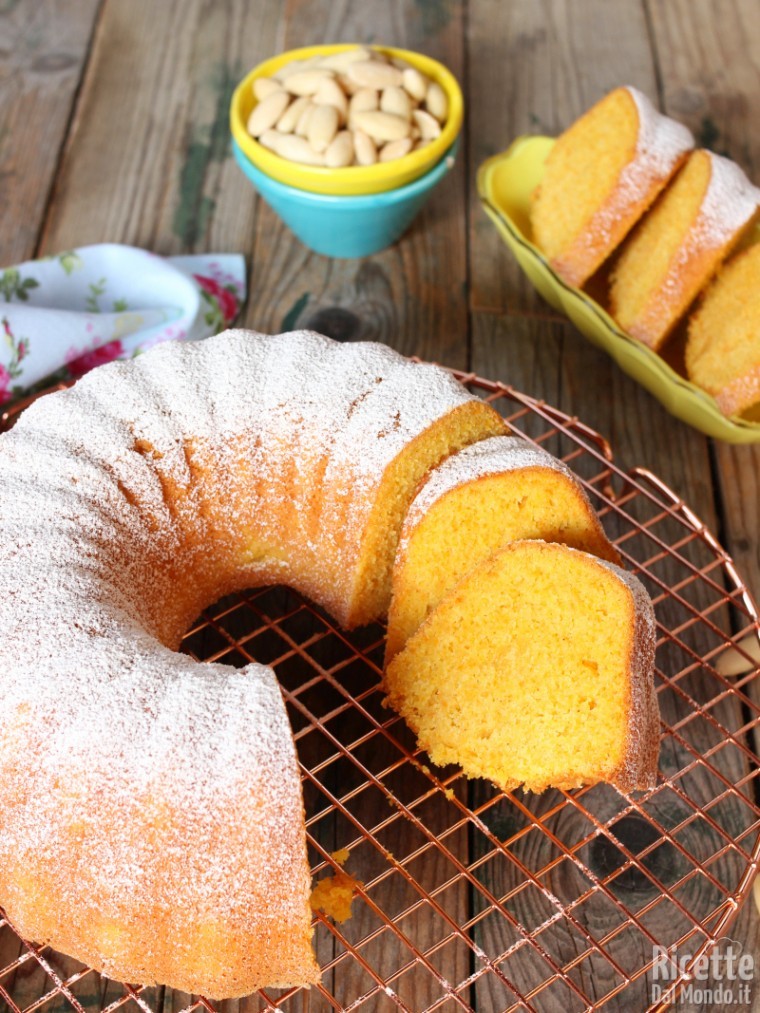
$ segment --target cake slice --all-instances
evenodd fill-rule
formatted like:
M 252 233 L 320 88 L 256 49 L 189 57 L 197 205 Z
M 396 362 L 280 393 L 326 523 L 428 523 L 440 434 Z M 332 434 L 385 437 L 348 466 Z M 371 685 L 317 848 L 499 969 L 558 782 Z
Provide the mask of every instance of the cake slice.
M 723 267 L 704 295 L 698 308 L 690 317 L 685 358 L 688 378 L 715 397 L 719 408 L 726 416 L 739 415 L 760 406 L 760 244 L 756 244 L 736 255 Z
M 557 273 L 571 285 L 581 286 L 609 256 L 657 196 L 694 145 L 693 137 L 686 127 L 659 113 L 643 93 L 628 85 L 612 91 L 582 116 L 558 138 L 547 159 L 543 178 L 533 197 L 531 219 L 534 239 Z
M 513 542 L 464 578 L 431 614 L 386 670 L 387 702 L 403 716 L 435 764 L 458 763 L 469 777 L 485 777 L 506 791 L 521 785 L 539 792 L 551 786 L 568 789 L 604 781 L 626 790 L 651 787 L 655 783 L 659 735 L 659 718 L 653 682 L 655 624 L 652 604 L 640 582 L 617 566 L 566 546 L 538 541 Z
M 757 213 L 760 194 L 734 162 L 701 148 L 694 152 L 655 206 L 645 217 L 624 244 L 612 273 L 610 295 L 612 314 L 623 330 L 655 350 L 659 349 L 702 288 L 706 284 Z
M 517 437 L 497 436 L 467 447 L 432 471 L 413 501 L 403 526 L 394 568 L 386 650 L 386 664 L 395 656 L 429 613 L 465 574 L 512 540 L 537 539 L 568 544 L 619 564 L 618 552 L 611 546 L 585 493 L 569 469 L 545 451 Z

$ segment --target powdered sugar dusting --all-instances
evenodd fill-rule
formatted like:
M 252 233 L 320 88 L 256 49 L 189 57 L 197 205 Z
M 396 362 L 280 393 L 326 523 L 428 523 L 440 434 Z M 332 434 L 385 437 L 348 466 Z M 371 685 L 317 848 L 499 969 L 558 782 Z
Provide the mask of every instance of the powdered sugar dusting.
M 745 225 L 749 222 L 760 206 L 760 189 L 753 185 L 739 166 L 731 160 L 706 150 L 711 162 L 711 176 L 695 228 L 702 243 L 709 246 L 720 246 L 727 242 Z
M 0 776 L 5 794 L 0 819 L 0 898 L 19 929 L 127 980 L 187 985 L 179 969 L 192 966 L 199 925 L 249 941 L 242 971 L 230 956 L 226 979 L 203 987 L 229 996 L 259 986 L 262 970 L 248 967 L 274 949 L 279 963 L 267 981 L 315 981 L 316 970 L 309 946 L 308 872 L 297 759 L 283 702 L 272 669 L 253 664 L 239 671 L 174 654 L 182 628 L 209 596 L 267 579 L 287 579 L 332 609 L 346 597 L 362 535 L 383 471 L 405 445 L 444 413 L 474 398 L 443 369 L 411 363 L 382 345 L 337 343 L 307 331 L 271 337 L 231 330 L 202 343 L 161 345 L 140 357 L 98 368 L 70 390 L 39 399 L 0 440 L 0 611 L 3 726 L 0 732 Z M 114 927 L 127 925 L 130 943 L 114 942 Z
M 624 89 L 630 94 L 636 106 L 639 119 L 639 130 L 635 150 L 632 157 L 621 172 L 613 195 L 593 218 L 593 229 L 607 240 L 619 230 L 622 217 L 630 215 L 632 208 L 637 208 L 642 201 L 651 202 L 670 177 L 684 154 L 694 148 L 694 139 L 690 131 L 682 124 L 660 113 L 643 93 L 630 85 Z
M 626 86 L 627 90 L 635 102 L 639 116 L 639 134 L 636 153 L 636 159 L 639 166 L 658 176 L 668 176 L 678 158 L 694 146 L 694 138 L 686 126 L 675 120 L 660 113 L 643 93 L 634 87 Z

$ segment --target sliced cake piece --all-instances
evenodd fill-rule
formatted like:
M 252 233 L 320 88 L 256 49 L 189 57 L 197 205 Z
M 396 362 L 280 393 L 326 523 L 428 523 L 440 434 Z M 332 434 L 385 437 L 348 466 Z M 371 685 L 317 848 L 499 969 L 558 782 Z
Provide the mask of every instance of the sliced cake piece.
M 659 718 L 653 682 L 655 623 L 651 601 L 638 580 L 615 565 L 569 547 L 535 540 L 512 543 L 465 577 L 437 607 L 386 670 L 387 702 L 403 716 L 435 764 L 458 763 L 469 777 L 484 777 L 507 791 L 520 785 L 537 792 L 552 786 L 566 789 L 604 781 L 626 790 L 651 787 L 655 783 L 659 736 Z
M 386 664 L 391 660 L 445 595 L 468 572 L 511 540 L 538 539 L 561 542 L 616 562 L 620 562 L 580 484 L 567 467 L 546 452 L 516 437 L 497 436 L 467 447 L 432 471 L 413 501 L 403 526 L 394 568 L 386 647 Z
M 666 184 L 695 142 L 686 127 L 660 114 L 642 93 L 631 87 L 621 87 L 608 94 L 559 137 L 546 162 L 544 177 L 533 198 L 531 220 L 535 242 L 548 257 L 553 268 L 571 285 L 581 286 L 609 256 Z
M 698 308 L 690 317 L 685 359 L 688 376 L 696 384 L 715 397 L 719 408 L 726 415 L 739 415 L 760 406 L 760 244 L 756 244 L 736 255 L 724 266 L 706 292 Z
M 645 217 L 624 244 L 612 274 L 610 296 L 612 314 L 623 330 L 654 349 L 659 349 L 699 292 L 709 280 L 756 214 L 760 200 L 760 190 L 753 186 L 739 167 L 730 160 L 701 149 L 693 153 L 656 205 Z

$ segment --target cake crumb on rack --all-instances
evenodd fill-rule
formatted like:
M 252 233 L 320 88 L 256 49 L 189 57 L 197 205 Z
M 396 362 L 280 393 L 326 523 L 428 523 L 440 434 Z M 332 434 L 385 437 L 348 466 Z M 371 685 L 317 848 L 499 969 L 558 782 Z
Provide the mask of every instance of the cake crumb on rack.
M 323 878 L 313 887 L 310 899 L 312 911 L 320 911 L 326 916 L 331 918 L 338 923 L 342 923 L 350 919 L 352 915 L 351 907 L 357 888 L 361 887 L 362 883 L 340 868 L 333 876 Z

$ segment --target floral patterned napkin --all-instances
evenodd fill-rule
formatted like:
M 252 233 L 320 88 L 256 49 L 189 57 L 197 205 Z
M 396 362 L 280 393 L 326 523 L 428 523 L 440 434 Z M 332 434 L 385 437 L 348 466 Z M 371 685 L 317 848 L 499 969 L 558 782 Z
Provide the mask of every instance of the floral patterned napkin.
M 131 358 L 155 344 L 170 339 L 196 340 L 216 333 L 233 322 L 245 297 L 245 259 L 237 253 L 163 257 L 136 248 L 117 244 L 100 244 L 71 250 L 0 271 L 0 405 L 34 392 L 38 388 L 81 376 L 95 366 L 119 358 Z

